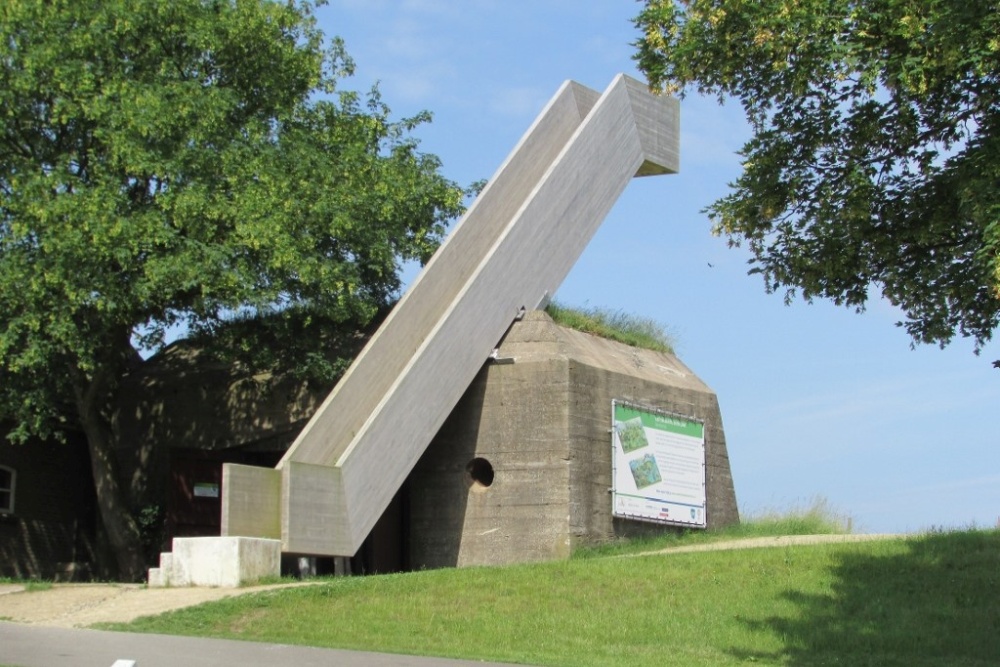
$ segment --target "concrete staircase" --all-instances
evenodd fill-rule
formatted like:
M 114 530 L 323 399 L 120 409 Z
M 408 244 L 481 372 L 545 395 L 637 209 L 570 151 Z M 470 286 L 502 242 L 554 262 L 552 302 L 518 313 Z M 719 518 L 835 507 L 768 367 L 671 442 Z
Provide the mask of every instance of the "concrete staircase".
M 159 567 L 149 569 L 148 582 L 149 587 L 186 586 L 236 587 L 266 578 L 280 576 L 281 548 L 280 540 L 228 536 L 218 537 L 173 538 L 172 551 L 160 554 Z
M 562 86 L 315 415 L 274 470 L 227 464 L 223 474 L 222 534 L 280 540 L 281 550 L 289 553 L 350 556 L 355 553 L 509 326 L 520 313 L 544 305 L 562 282 L 632 177 L 677 172 L 679 161 L 679 111 L 676 99 L 651 95 L 644 84 L 620 74 L 602 94 L 570 81 Z M 182 581 L 190 566 L 177 566 L 176 548 L 168 575 Z

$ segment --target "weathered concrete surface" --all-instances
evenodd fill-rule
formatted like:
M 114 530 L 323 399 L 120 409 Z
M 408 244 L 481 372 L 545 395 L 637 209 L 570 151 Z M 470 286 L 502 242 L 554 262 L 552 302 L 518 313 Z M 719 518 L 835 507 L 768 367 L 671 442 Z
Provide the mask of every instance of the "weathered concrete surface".
M 151 587 L 182 586 L 236 587 L 263 579 L 280 576 L 281 544 L 279 540 L 225 536 L 216 537 L 174 538 L 171 552 L 161 554 L 160 568 L 150 569 L 148 582 Z
M 357 550 L 518 312 L 542 303 L 557 289 L 632 176 L 676 172 L 678 163 L 679 125 L 677 100 L 651 95 L 643 84 L 620 75 L 600 97 L 576 83 L 564 85 L 358 358 L 282 459 L 282 542 L 286 552 L 349 556 Z M 244 504 L 230 503 L 230 525 L 252 526 L 253 516 L 235 517 Z
M 222 498 L 221 517 L 221 534 L 225 535 L 258 537 L 281 540 L 281 471 L 262 467 L 229 464 L 224 466 L 222 486 L 226 491 Z
M 711 528 L 738 522 L 739 518 L 720 411 L 715 394 L 673 355 L 641 350 L 555 325 L 545 313 L 538 311 L 515 323 L 499 348 L 498 357 L 514 362 L 486 365 L 417 464 L 410 479 L 411 563 L 413 568 L 496 564 L 567 557 L 575 546 L 604 542 L 617 536 L 664 530 L 660 525 L 611 518 L 611 400 L 625 400 L 705 420 L 707 523 Z M 490 461 L 496 476 L 488 489 L 474 483 L 465 466 L 476 457 Z

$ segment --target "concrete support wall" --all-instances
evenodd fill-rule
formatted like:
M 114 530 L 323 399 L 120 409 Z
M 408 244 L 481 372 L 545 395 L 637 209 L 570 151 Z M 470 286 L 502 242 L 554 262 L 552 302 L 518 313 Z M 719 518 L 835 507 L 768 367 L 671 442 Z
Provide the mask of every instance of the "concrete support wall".
M 738 523 L 739 519 L 721 416 L 715 394 L 708 391 L 681 387 L 612 372 L 574 360 L 570 362 L 569 391 L 574 398 L 570 434 L 574 495 L 574 501 L 570 514 L 574 545 L 599 543 L 615 538 L 662 531 L 660 525 L 613 518 L 609 491 L 611 483 L 611 401 L 617 399 L 653 407 L 668 412 L 697 418 L 705 421 L 707 528 L 713 528 Z
M 569 451 L 566 437 L 568 406 L 566 363 L 556 359 L 531 365 L 486 365 L 414 469 L 410 484 L 410 559 L 413 569 L 547 560 L 569 556 L 571 540 L 568 509 L 575 491 L 571 485 Z M 476 458 L 486 459 L 494 473 L 493 483 L 487 487 L 474 481 L 467 467 Z
M 280 539 L 282 526 L 280 513 L 281 503 L 281 472 L 275 469 L 241 465 L 227 463 L 223 465 L 223 475 L 222 488 L 228 491 L 223 495 L 221 514 L 221 534 L 226 535 Z
M 565 82 L 446 240 L 364 349 L 357 362 L 351 367 L 288 452 L 284 460 L 330 466 L 337 462 L 368 420 L 373 403 L 387 394 L 411 361 L 423 341 L 430 336 L 506 229 L 522 204 L 577 129 L 598 98 L 596 92 L 573 82 Z M 520 304 L 507 311 L 511 320 Z M 364 361 L 360 358 L 377 359 L 377 363 Z M 499 335 L 485 345 L 494 345 Z M 333 404 L 338 410 L 326 410 Z

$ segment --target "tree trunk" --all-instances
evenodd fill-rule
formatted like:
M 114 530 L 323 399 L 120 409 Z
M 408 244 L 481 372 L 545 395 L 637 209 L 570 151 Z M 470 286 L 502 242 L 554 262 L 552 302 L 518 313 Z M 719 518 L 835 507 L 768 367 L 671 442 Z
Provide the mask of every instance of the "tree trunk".
M 104 432 L 94 433 L 95 429 L 85 427 L 98 506 L 106 535 L 113 549 L 121 578 L 126 581 L 142 581 L 146 575 L 146 569 L 138 526 L 131 512 L 130 505 L 125 498 L 118 476 L 118 467 L 111 441 L 105 429 L 96 429 Z
M 97 396 L 104 397 L 104 393 L 99 390 L 100 383 L 96 380 L 91 380 L 84 389 L 77 382 L 76 401 L 81 425 L 87 438 L 90 455 L 92 473 L 101 520 L 108 540 L 115 554 L 120 578 L 125 581 L 140 581 L 146 577 L 146 569 L 139 530 L 119 478 L 119 468 L 114 449 L 111 430 L 99 404 Z

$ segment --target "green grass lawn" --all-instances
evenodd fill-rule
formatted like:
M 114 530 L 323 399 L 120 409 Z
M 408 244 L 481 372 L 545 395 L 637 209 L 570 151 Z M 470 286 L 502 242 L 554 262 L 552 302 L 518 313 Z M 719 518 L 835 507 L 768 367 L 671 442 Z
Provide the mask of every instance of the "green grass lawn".
M 544 665 L 718 665 L 750 663 L 800 665 L 996 665 L 1000 661 L 1000 530 L 932 534 L 892 541 L 617 558 L 609 556 L 513 567 L 440 570 L 396 575 L 334 579 L 314 586 L 238 597 L 135 622 L 113 629 L 205 636 Z

